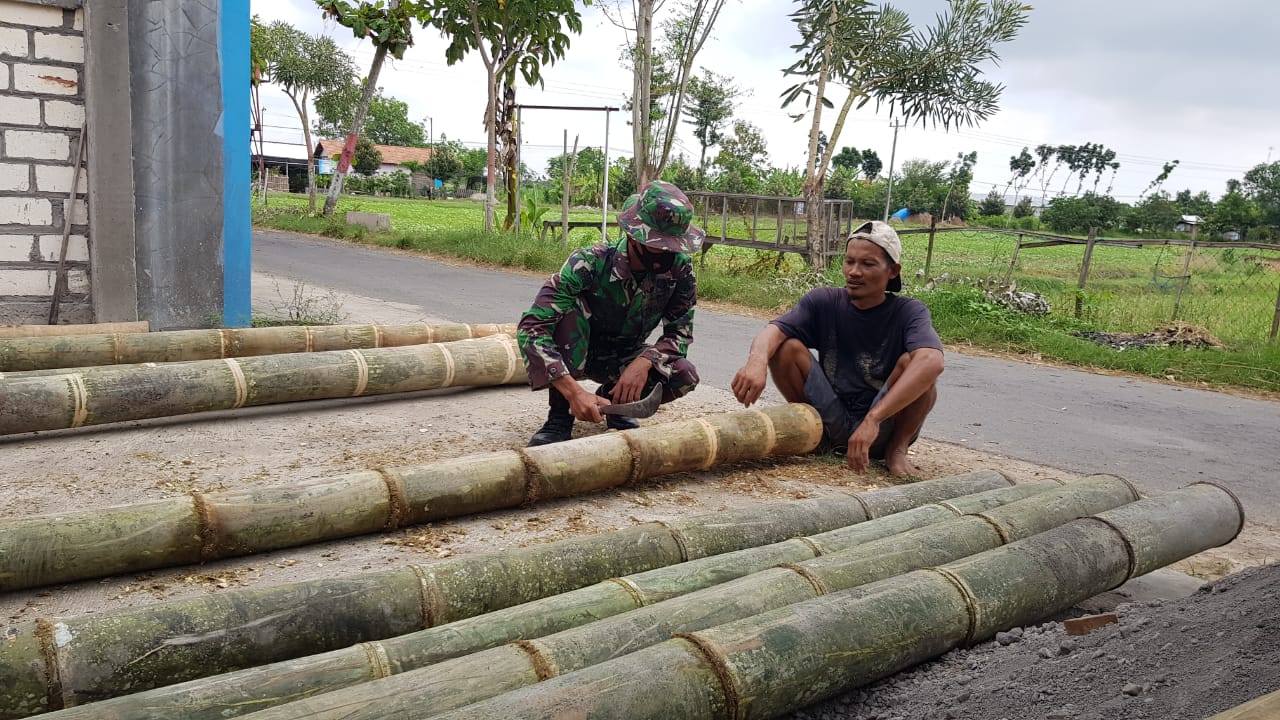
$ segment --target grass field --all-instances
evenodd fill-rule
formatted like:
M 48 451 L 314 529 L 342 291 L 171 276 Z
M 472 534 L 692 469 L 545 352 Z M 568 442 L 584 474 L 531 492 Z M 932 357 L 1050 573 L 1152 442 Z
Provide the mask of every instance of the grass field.
M 904 236 L 903 274 L 909 292 L 928 303 L 944 341 L 1000 351 L 1033 354 L 1070 363 L 1280 393 L 1280 347 L 1266 343 L 1280 284 L 1280 252 L 1198 248 L 1189 268 L 1191 277 L 1183 294 L 1178 319 L 1205 328 L 1229 346 L 1225 349 L 1156 348 L 1119 351 L 1072 336 L 1076 331 L 1147 332 L 1171 322 L 1186 248 L 1096 248 L 1086 290 L 1076 291 L 1083 248 L 1076 246 L 1023 249 L 1011 276 L 1019 289 L 1043 294 L 1054 310 L 1047 316 L 1031 316 L 1010 311 L 987 300 L 978 284 L 989 279 L 1003 280 L 1013 254 L 1015 235 L 976 231 L 937 234 L 929 276 L 938 280 L 926 291 L 926 279 L 915 277 L 925 264 L 927 234 Z M 536 235 L 484 233 L 482 204 L 474 201 L 432 201 L 344 196 L 335 219 L 307 217 L 305 196 L 272 195 L 268 208 L 253 205 L 256 225 L 458 257 L 492 265 L 550 272 L 561 266 L 567 251 L 557 239 L 539 240 Z M 697 261 L 700 298 L 775 312 L 785 308 L 814 286 L 843 283 L 836 266 L 821 274 L 808 270 L 802 256 L 718 245 Z M 337 220 L 347 210 L 389 213 L 394 231 L 374 234 Z M 570 247 L 582 247 L 598 240 L 599 230 L 584 228 L 571 233 Z M 572 211 L 572 220 L 592 221 L 600 217 L 597 210 Z M 713 216 L 711 234 L 719 235 L 719 222 Z M 558 218 L 553 207 L 544 218 Z

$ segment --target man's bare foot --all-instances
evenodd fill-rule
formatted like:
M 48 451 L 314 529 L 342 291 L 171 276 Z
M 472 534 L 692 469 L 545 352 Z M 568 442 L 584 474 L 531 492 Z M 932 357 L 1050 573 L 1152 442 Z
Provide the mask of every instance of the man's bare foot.
M 896 477 L 919 476 L 921 471 L 909 461 L 905 448 L 904 450 L 895 452 L 886 452 L 885 463 L 889 474 Z

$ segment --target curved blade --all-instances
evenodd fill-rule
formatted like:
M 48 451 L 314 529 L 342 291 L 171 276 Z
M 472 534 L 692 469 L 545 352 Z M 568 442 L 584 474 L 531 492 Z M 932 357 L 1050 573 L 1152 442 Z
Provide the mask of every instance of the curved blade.
M 656 384 L 648 396 L 630 403 L 614 404 L 600 407 L 600 411 L 605 414 L 616 415 L 637 418 L 648 418 L 656 413 L 661 403 L 663 389 L 661 384 Z

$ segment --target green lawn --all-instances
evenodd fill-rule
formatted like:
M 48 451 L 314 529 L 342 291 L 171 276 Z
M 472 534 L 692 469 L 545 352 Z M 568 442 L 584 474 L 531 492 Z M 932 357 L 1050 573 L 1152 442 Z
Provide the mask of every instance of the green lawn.
M 1072 336 L 1075 331 L 1146 332 L 1171 322 L 1186 248 L 1096 248 L 1085 292 L 1076 291 L 1083 246 L 1022 249 L 1011 276 L 1019 289 L 1043 294 L 1053 306 L 1050 316 L 1037 317 L 1014 313 L 988 301 L 977 284 L 1006 277 L 1015 244 L 1014 235 L 977 231 L 938 233 L 928 276 L 937 280 L 930 289 L 916 274 L 926 264 L 927 234 L 904 235 L 903 272 L 908 291 L 928 303 L 944 341 L 1003 351 L 1030 353 L 1075 364 L 1275 392 L 1280 390 L 1280 348 L 1267 342 L 1280 282 L 1280 252 L 1198 248 L 1191 264 L 1191 279 L 1182 296 L 1179 319 L 1205 328 L 1229 346 L 1224 350 L 1157 349 L 1118 351 Z M 272 195 L 267 209 L 254 202 L 254 224 L 461 258 L 489 264 L 545 272 L 557 270 L 568 252 L 557 239 L 540 240 L 536 235 L 483 232 L 483 204 L 469 200 L 434 201 L 345 196 L 334 219 L 306 216 L 306 196 Z M 775 312 L 790 306 L 801 294 L 818 285 L 843 283 L 837 266 L 820 273 L 808 270 L 802 256 L 718 245 L 697 261 L 700 298 Z M 348 210 L 389 213 L 394 231 L 374 234 L 338 220 Z M 584 247 L 598 240 L 599 230 L 584 228 L 572 232 L 570 247 Z M 749 216 L 740 224 L 733 220 L 725 232 L 742 236 L 755 219 Z M 598 211 L 572 211 L 571 220 L 598 220 Z M 712 217 L 711 236 L 720 234 L 719 218 Z M 557 219 L 559 208 L 551 208 L 543 219 Z M 498 206 L 499 223 L 506 208 Z

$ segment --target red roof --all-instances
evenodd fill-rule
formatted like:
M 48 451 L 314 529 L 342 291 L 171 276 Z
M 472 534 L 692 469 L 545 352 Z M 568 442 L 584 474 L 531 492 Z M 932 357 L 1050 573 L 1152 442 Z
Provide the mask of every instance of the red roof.
M 383 164 L 399 165 L 409 161 L 424 163 L 428 161 L 432 153 L 432 148 L 405 147 L 382 145 L 374 145 L 381 155 Z M 315 156 L 332 158 L 341 154 L 344 144 L 344 140 L 320 140 L 317 144 Z

